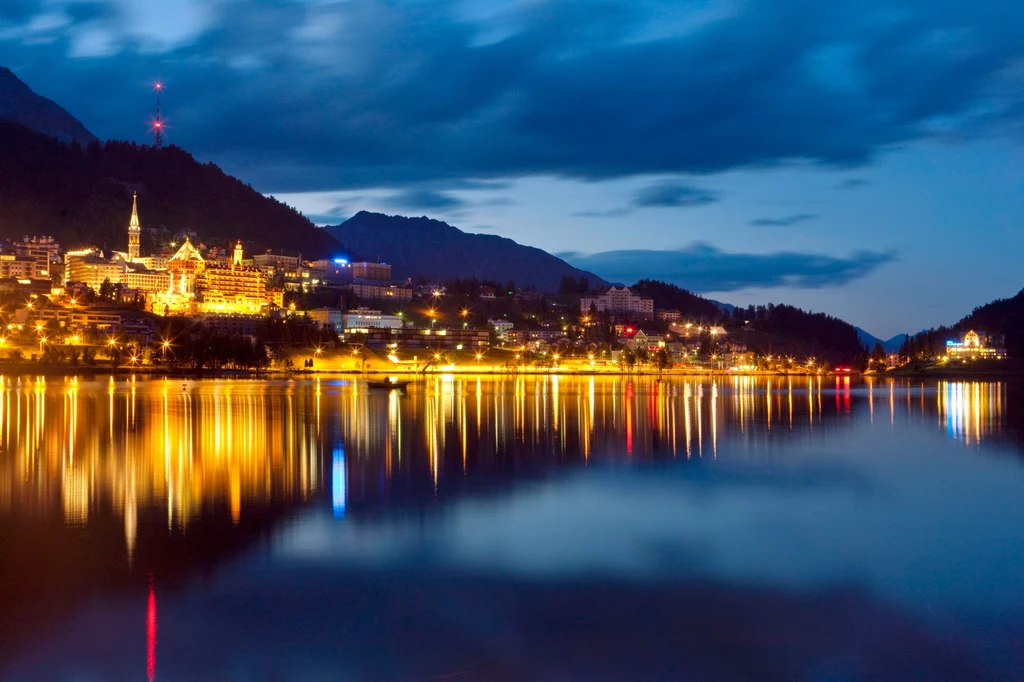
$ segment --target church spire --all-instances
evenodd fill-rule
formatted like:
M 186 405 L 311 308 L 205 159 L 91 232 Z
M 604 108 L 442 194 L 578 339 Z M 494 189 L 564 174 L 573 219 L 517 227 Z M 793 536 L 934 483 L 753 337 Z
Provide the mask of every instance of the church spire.
M 140 253 L 139 254 L 141 228 L 137 210 L 137 193 L 133 191 L 133 204 L 131 216 L 128 229 L 128 262 L 135 262 L 139 259 Z

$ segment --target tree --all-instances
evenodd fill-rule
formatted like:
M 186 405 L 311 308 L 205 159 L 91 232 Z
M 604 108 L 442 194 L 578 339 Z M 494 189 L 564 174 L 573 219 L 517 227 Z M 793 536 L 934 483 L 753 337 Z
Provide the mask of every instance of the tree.
M 108 301 L 113 301 L 115 296 L 115 288 L 110 279 L 105 277 L 99 288 L 99 298 Z
M 879 372 L 885 371 L 886 367 L 886 352 L 881 343 L 876 342 L 870 357 L 870 368 Z
M 652 362 L 656 368 L 660 371 L 671 368 L 673 364 L 671 356 L 665 347 L 660 347 L 653 355 Z

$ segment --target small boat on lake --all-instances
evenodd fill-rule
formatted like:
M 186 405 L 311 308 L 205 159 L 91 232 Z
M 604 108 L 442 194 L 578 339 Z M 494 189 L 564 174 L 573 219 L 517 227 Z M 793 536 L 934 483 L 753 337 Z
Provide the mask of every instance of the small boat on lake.
M 405 389 L 412 381 L 400 381 L 396 379 L 387 379 L 380 381 L 366 381 L 368 388 L 373 389 L 392 390 Z

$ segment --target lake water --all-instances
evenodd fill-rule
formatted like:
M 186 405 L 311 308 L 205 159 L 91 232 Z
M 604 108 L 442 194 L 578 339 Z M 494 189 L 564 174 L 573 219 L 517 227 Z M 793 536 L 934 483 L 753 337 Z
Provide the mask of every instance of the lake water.
M 527 680 L 1024 680 L 1024 384 L 972 382 L 900 383 L 798 378 L 656 379 L 652 377 L 430 377 L 401 394 L 372 391 L 355 378 L 291 381 L 5 378 L 0 389 L 0 680 L 484 680 L 497 682 Z

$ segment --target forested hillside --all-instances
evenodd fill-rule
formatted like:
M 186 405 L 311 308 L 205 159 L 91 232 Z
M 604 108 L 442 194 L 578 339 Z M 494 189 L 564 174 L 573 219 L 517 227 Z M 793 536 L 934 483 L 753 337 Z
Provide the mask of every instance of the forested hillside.
M 126 142 L 66 144 L 12 122 L 0 121 L 0 238 L 18 238 L 26 234 L 47 234 L 57 237 L 66 248 L 103 244 L 122 248 L 134 190 L 138 192 L 140 216 L 144 227 L 167 227 L 171 232 L 189 228 L 206 238 L 230 240 L 241 238 L 252 248 L 272 248 L 314 257 L 338 255 L 342 247 L 336 240 L 288 205 L 264 196 L 211 163 L 201 163 L 178 147 L 155 148 Z

